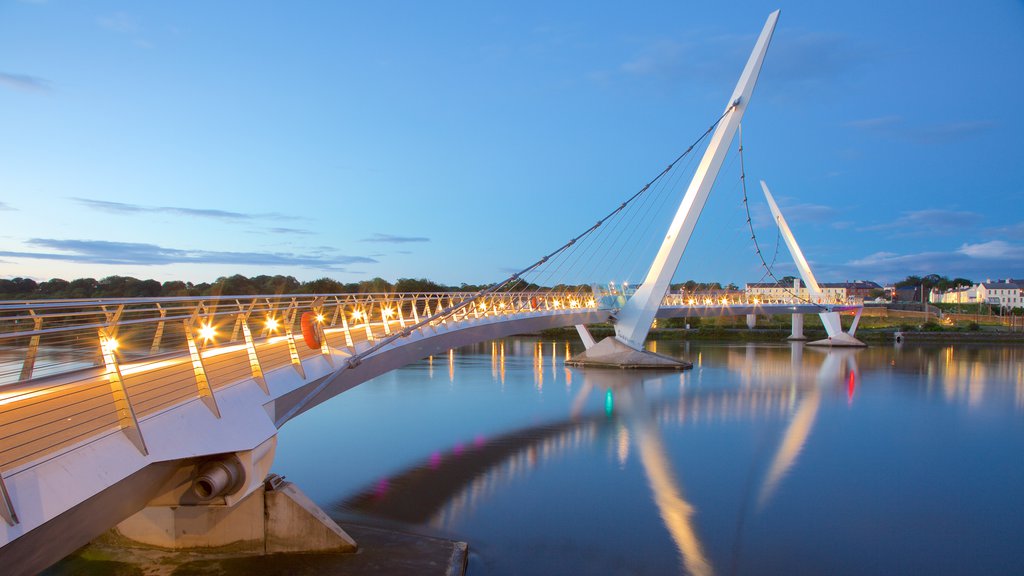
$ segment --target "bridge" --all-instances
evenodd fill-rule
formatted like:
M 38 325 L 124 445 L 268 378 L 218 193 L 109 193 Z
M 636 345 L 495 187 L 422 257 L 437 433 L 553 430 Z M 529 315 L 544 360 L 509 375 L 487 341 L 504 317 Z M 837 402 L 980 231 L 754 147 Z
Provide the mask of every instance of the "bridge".
M 229 546 L 253 553 L 316 549 L 353 550 L 356 544 L 293 486 L 266 481 L 273 461 L 277 430 L 289 420 L 361 383 L 406 364 L 463 345 L 559 327 L 576 326 L 587 349 L 573 361 L 582 366 L 607 365 L 685 369 L 689 364 L 645 351 L 644 342 L 654 318 L 744 314 L 794 314 L 794 337 L 802 336 L 802 313 L 819 313 L 829 337 L 822 345 L 861 344 L 839 324 L 839 312 L 858 311 L 858 306 L 795 299 L 787 302 L 681 300 L 667 290 L 751 96 L 779 12 L 769 17 L 723 114 L 700 139 L 707 147 L 643 283 L 631 294 L 598 288 L 532 289 L 538 285 L 570 285 L 526 280 L 550 278 L 588 241 L 600 251 L 605 243 L 592 240 L 635 205 L 634 200 L 665 182 L 664 176 L 693 149 L 693 145 L 655 179 L 588 230 L 508 279 L 476 293 L 350 294 L 278 295 L 10 302 L 0 304 L 0 562 L 10 574 L 34 573 L 114 527 L 126 538 L 169 548 Z M 776 221 L 813 296 L 818 285 L 764 184 Z M 616 335 L 596 343 L 585 326 L 605 322 L 613 323 Z

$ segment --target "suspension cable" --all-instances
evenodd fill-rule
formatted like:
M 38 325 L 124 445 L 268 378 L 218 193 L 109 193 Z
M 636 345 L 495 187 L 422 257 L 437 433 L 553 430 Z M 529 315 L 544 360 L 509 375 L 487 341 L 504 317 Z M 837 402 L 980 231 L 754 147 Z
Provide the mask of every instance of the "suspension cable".
M 738 149 L 740 162 L 740 179 L 747 225 L 750 232 L 755 251 L 761 263 L 765 270 L 765 274 L 771 277 L 778 286 L 795 299 L 815 306 L 822 310 L 827 310 L 827 307 L 794 293 L 791 288 L 783 285 L 781 281 L 777 278 L 772 268 L 778 253 L 778 236 L 776 242 L 776 253 L 770 266 L 765 260 L 752 224 L 752 220 L 750 212 L 745 180 L 744 150 L 742 138 L 742 123 L 738 131 L 738 141 L 739 145 Z

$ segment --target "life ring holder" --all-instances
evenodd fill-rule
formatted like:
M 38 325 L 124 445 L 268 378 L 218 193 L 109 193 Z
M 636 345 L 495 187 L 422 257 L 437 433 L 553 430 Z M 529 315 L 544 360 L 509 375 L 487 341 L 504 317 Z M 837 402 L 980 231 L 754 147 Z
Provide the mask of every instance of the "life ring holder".
M 306 344 L 310 349 L 317 350 L 321 349 L 321 344 L 320 335 L 316 325 L 316 313 L 309 311 L 302 313 L 300 322 L 303 338 Z

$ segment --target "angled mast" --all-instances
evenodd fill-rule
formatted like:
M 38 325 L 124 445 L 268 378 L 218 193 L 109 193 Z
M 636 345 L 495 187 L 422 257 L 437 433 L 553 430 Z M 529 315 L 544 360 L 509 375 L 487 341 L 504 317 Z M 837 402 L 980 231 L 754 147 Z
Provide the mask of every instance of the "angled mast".
M 812 301 L 820 297 L 822 292 L 805 257 L 773 197 L 765 181 L 761 179 L 760 183 L 775 221 L 798 269 L 800 275 L 807 286 Z
M 667 290 L 726 155 L 750 99 L 779 15 L 777 10 L 770 14 L 758 39 L 726 108 L 724 116 L 716 128 L 707 148 L 644 282 L 617 314 L 615 338 L 632 349 L 641 350 L 653 320 Z

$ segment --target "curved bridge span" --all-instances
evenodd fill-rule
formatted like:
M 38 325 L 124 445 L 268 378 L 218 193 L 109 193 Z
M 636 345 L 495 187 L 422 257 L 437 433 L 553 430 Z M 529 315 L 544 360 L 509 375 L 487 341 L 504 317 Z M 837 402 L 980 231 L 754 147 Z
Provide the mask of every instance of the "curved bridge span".
M 236 454 L 245 470 L 245 486 L 213 503 L 230 506 L 261 486 L 272 462 L 277 429 L 293 417 L 375 376 L 453 347 L 551 328 L 606 321 L 609 315 L 576 294 L 545 292 L 478 295 L 462 293 L 426 294 L 311 295 L 3 303 L 0 312 L 0 482 L 0 562 L 33 573 L 84 544 L 162 496 L 181 504 L 181 486 L 189 484 L 198 464 L 212 455 Z
M 18 562 L 29 572 L 43 568 L 150 504 L 189 505 L 187 490 L 199 467 L 212 458 L 233 454 L 244 469 L 244 484 L 233 493 L 215 499 L 214 504 L 232 506 L 262 485 L 272 463 L 277 430 L 287 421 L 345 391 L 386 372 L 452 348 L 545 329 L 608 322 L 614 311 L 600 308 L 588 292 L 547 291 L 487 294 L 455 293 L 243 296 L 222 297 L 10 302 L 0 305 L 0 561 Z M 668 295 L 658 317 L 703 316 L 812 312 L 794 303 L 726 302 L 685 306 Z

